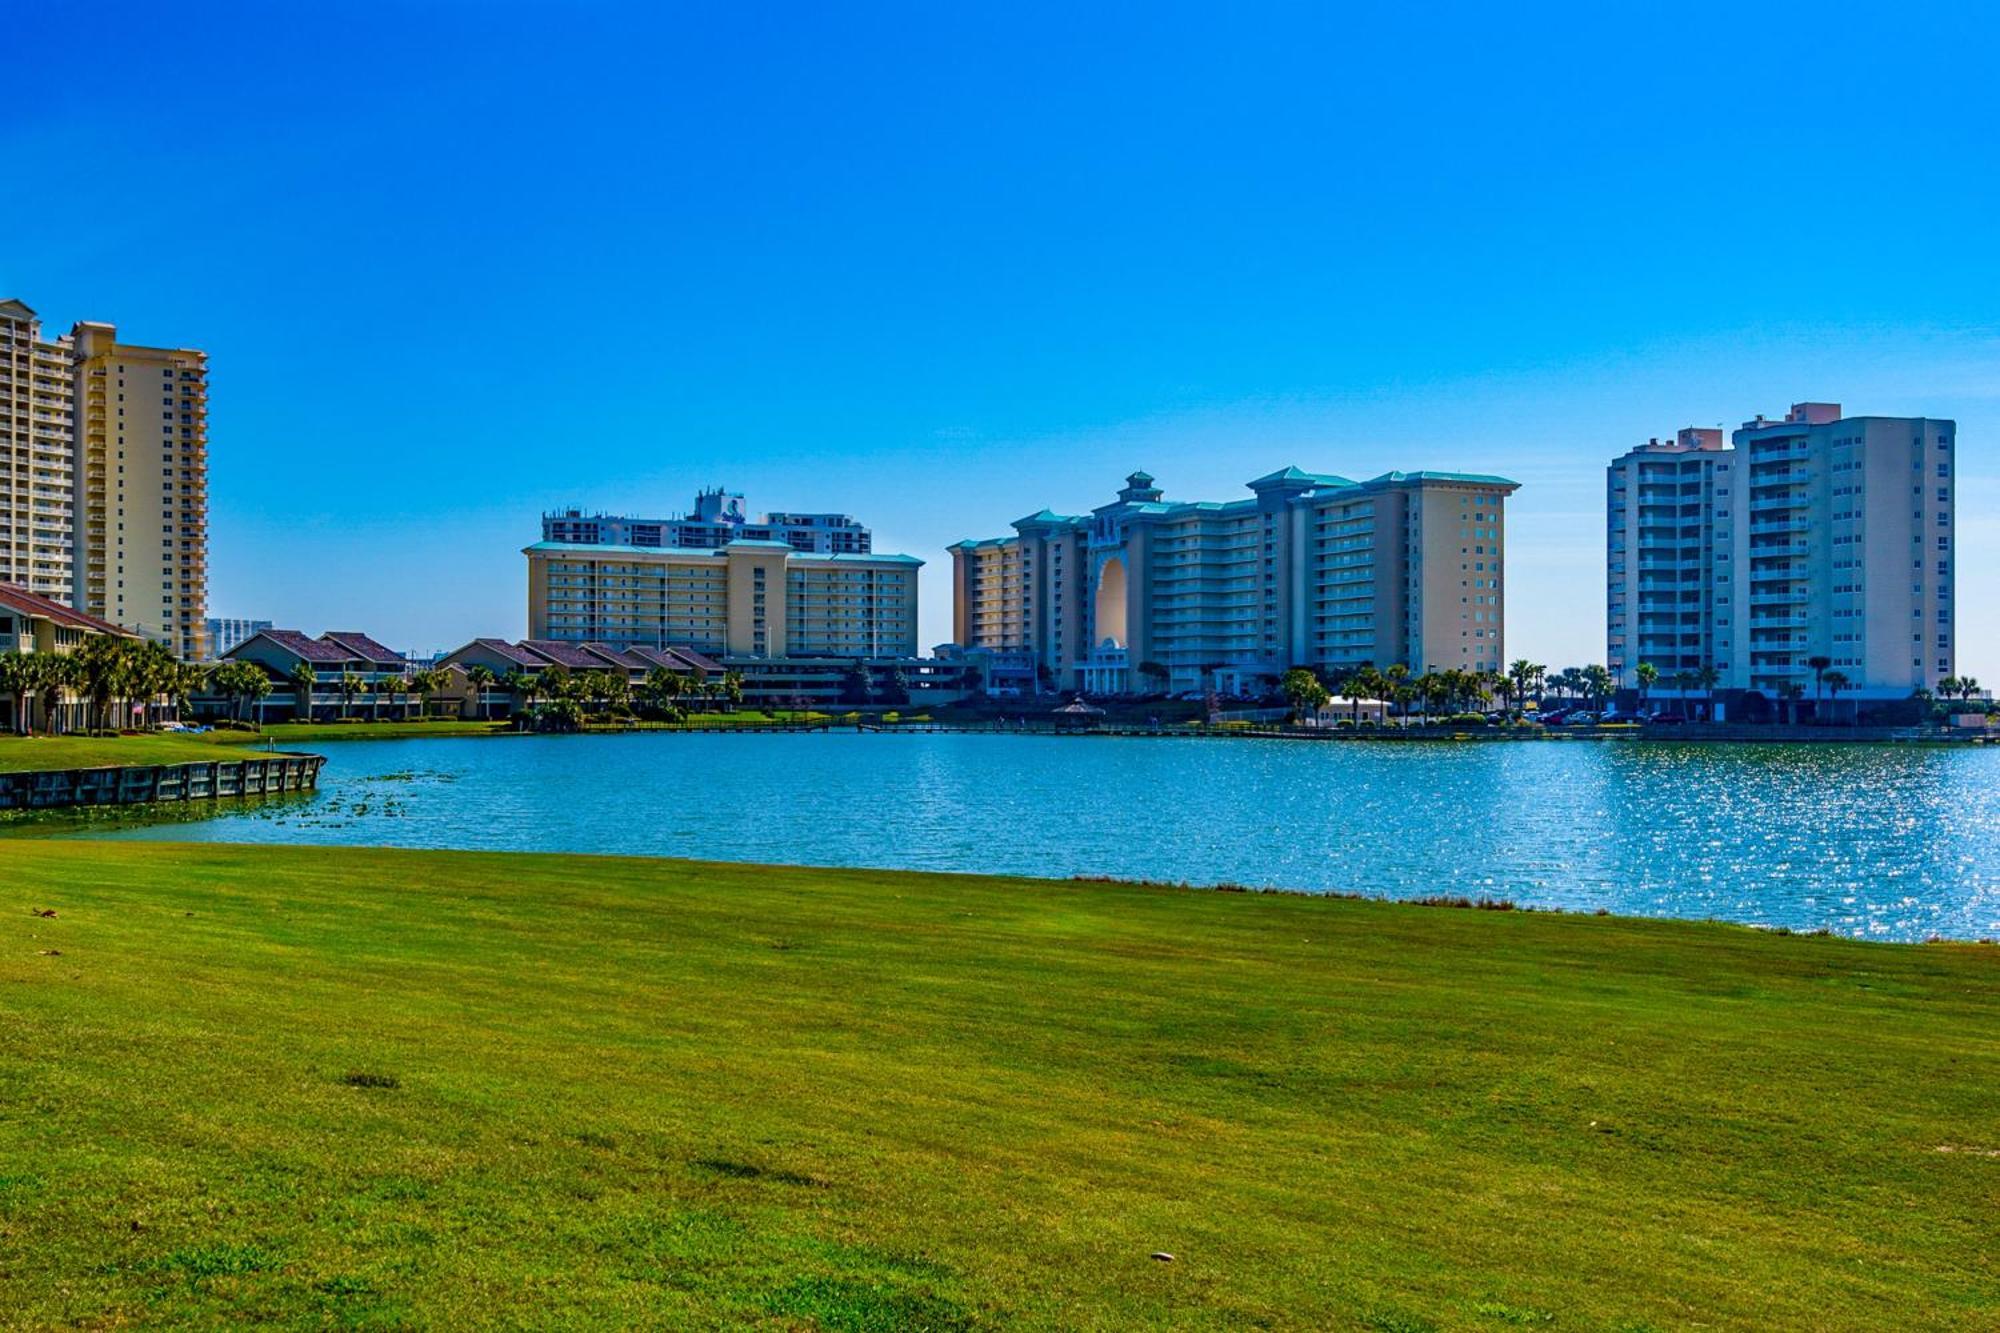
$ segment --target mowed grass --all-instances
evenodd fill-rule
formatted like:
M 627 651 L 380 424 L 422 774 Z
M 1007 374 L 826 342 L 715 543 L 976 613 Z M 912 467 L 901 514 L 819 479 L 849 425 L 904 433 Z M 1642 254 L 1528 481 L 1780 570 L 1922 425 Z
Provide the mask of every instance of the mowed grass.
M 202 737 L 166 733 L 128 736 L 116 735 L 0 736 L 0 772 L 38 771 L 216 761 L 239 756 L 217 754 L 216 748 Z
M 152 1324 L 659 1326 L 873 1329 L 1229 1327 L 1421 1329 L 1992 1329 L 2000 1300 L 2000 950 L 1979 946 L 1880 946 L 1711 926 L 1072 883 L 545 856 L 20 840 L 0 844 L 0 1321 L 18 1326 Z

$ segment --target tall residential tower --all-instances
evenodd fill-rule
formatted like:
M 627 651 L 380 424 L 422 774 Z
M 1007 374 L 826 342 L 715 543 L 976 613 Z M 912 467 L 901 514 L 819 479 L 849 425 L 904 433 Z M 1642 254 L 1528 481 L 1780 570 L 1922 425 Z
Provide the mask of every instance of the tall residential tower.
M 1843 417 L 1837 403 L 1799 403 L 1781 420 L 1754 419 L 1735 432 L 1728 448 L 1714 431 L 1684 431 L 1674 444 L 1650 443 L 1612 462 L 1607 475 L 1608 665 L 1629 686 L 1641 661 L 1658 668 L 1671 696 L 1674 676 L 1709 671 L 1740 717 L 1791 693 L 1814 697 L 1825 674 L 1838 671 L 1852 700 L 1899 700 L 1954 673 L 1955 423 L 1934 418 Z
M 207 493 L 207 373 L 205 352 L 120 344 L 111 324 L 80 323 L 74 327 L 76 454 L 79 475 L 78 537 L 72 602 L 78 609 L 137 631 L 191 661 L 206 657 Z
M 72 356 L 69 337 L 45 342 L 36 312 L 18 300 L 0 300 L 0 581 L 64 603 L 71 602 L 76 534 Z

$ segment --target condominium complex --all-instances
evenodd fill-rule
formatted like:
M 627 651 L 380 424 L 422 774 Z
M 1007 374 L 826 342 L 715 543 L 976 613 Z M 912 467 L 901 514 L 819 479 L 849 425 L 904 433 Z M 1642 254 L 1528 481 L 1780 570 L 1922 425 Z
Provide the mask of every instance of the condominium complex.
M 191 661 L 206 657 L 207 523 L 207 372 L 205 352 L 121 344 L 110 324 L 80 323 L 73 334 L 76 375 L 76 433 L 80 499 L 73 602 L 80 610 L 138 631 Z
M 543 541 L 598 545 L 625 545 L 650 548 L 717 549 L 735 541 L 774 541 L 800 552 L 824 554 L 868 554 L 871 550 L 871 531 L 844 513 L 775 513 L 748 515 L 743 496 L 716 488 L 699 491 L 692 513 L 668 518 L 643 519 L 597 514 L 571 509 L 543 514 Z
M 19 301 L 0 302 L 0 533 L 0 577 L 160 642 L 186 658 L 204 655 L 207 558 L 206 435 L 206 358 L 203 352 L 119 344 L 113 325 L 84 322 L 56 341 L 43 340 L 36 313 Z
M 72 595 L 75 533 L 74 398 L 70 338 L 44 341 L 36 312 L 17 300 L 0 301 L 0 581 L 27 589 L 30 593 L 68 603 Z
M 605 643 L 615 646 L 686 647 L 711 656 L 768 659 L 795 657 L 907 657 L 915 655 L 917 638 L 917 573 L 922 562 L 908 555 L 803 553 L 780 541 L 737 540 L 715 550 L 545 541 L 527 547 L 531 640 Z
M 1292 666 L 1334 669 L 1368 664 L 1428 669 L 1500 670 L 1504 662 L 1504 501 L 1518 484 L 1497 476 L 1433 472 L 1391 473 L 1363 482 L 1287 468 L 1249 482 L 1250 497 L 1226 502 L 1170 502 L 1146 472 L 1132 473 L 1113 502 L 1077 517 L 1044 511 L 1014 523 L 1015 535 L 954 545 L 954 635 L 958 645 L 1028 671 L 1044 686 L 1098 693 L 1264 688 Z
M 1725 447 L 1719 431 L 1684 430 L 1673 442 L 1651 441 L 1611 463 L 1607 476 L 1608 668 L 1628 685 L 1641 662 L 1651 663 L 1673 694 L 1675 676 L 1713 671 L 1716 690 L 1779 698 L 1795 689 L 1812 694 L 1819 674 L 1839 671 L 1851 698 L 1901 699 L 1954 673 L 1955 423 L 1931 418 L 1843 417 L 1838 404 L 1800 403 L 1781 420 L 1749 420 Z

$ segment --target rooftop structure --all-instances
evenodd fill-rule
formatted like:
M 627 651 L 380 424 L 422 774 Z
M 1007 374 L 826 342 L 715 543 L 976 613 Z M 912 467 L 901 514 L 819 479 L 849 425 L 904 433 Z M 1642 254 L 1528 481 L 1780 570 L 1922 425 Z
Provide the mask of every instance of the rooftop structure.
M 748 513 L 743 495 L 716 488 L 699 491 L 691 514 L 649 519 L 591 513 L 573 508 L 543 514 L 542 540 L 585 545 L 626 545 L 646 548 L 715 549 L 739 540 L 776 541 L 800 552 L 826 554 L 867 554 L 873 545 L 870 531 L 849 515 L 833 513 L 773 512 L 755 515 Z

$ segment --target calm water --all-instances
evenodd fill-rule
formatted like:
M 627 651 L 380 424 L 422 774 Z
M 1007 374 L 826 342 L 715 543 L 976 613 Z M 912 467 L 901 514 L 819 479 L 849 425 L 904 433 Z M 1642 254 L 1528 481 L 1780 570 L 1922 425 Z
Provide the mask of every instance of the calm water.
M 1063 876 L 1082 874 L 1414 896 L 1438 893 L 1508 897 L 1522 904 L 1789 925 L 1900 940 L 2000 935 L 2000 751 L 1850 746 L 1760 747 L 1568 743 L 1397 745 L 950 735 L 630 735 L 356 742 L 320 746 L 330 760 L 317 796 L 177 824 L 92 823 L 84 836 L 574 851 Z

